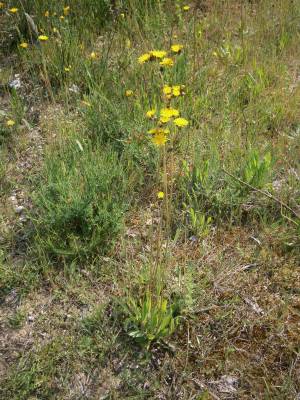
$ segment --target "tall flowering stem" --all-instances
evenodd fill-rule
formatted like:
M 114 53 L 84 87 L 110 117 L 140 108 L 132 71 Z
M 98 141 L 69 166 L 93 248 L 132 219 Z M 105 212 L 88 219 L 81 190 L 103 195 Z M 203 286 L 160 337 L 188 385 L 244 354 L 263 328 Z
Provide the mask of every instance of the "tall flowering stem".
M 161 86 L 161 105 L 153 104 L 149 101 L 151 108 L 145 112 L 145 117 L 156 124 L 148 132 L 151 141 L 158 149 L 160 155 L 159 170 L 161 182 L 160 192 L 157 195 L 159 202 L 159 207 L 161 216 L 160 220 L 159 231 L 155 238 L 155 260 L 151 274 L 153 282 L 157 282 L 162 271 L 161 266 L 162 259 L 164 259 L 164 265 L 167 266 L 169 261 L 169 243 L 171 235 L 172 202 L 173 190 L 173 177 L 175 168 L 174 145 L 181 130 L 188 125 L 188 121 L 182 117 L 180 111 L 171 104 L 185 94 L 185 86 L 177 83 L 166 82 L 166 79 L 171 80 L 172 74 L 168 74 L 167 71 L 171 71 L 175 62 L 173 57 L 175 57 L 182 52 L 184 46 L 180 44 L 172 44 L 168 52 L 163 50 L 153 50 L 141 55 L 138 59 L 138 63 L 141 65 L 148 63 L 155 63 L 158 67 L 151 76 L 152 85 L 155 86 L 154 80 L 159 79 Z M 163 247 L 163 231 L 165 232 L 166 238 L 166 242 Z

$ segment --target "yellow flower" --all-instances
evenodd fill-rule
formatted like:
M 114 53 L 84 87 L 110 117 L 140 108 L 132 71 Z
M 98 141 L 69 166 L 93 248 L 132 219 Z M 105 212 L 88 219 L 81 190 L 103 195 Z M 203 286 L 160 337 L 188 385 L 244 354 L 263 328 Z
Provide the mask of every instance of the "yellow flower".
M 15 121 L 11 119 L 9 119 L 6 123 L 7 126 L 10 127 L 14 126 L 15 125 Z
M 71 65 L 67 66 L 69 67 L 64 67 L 64 71 L 66 72 L 70 72 L 71 68 Z
M 28 43 L 26 42 L 22 42 L 22 44 L 21 42 L 19 46 L 24 49 L 28 48 Z
M 186 5 L 184 6 L 183 7 L 184 12 L 185 11 L 189 11 L 190 7 L 191 6 Z
M 171 108 L 164 108 L 160 110 L 160 117 L 163 118 L 168 119 L 166 118 L 178 117 L 179 115 L 179 111 L 175 109 Z
M 165 85 L 163 88 L 163 92 L 167 98 L 168 99 L 172 98 L 172 96 L 176 97 L 180 96 L 184 94 L 183 90 L 185 86 L 183 85 L 179 85 L 171 86 Z
M 123 13 L 121 13 L 120 16 L 124 19 L 125 18 L 125 14 Z
M 151 51 L 149 52 L 150 56 L 152 56 L 157 59 L 163 59 L 167 54 L 167 52 L 166 51 L 162 51 L 154 50 L 155 51 Z
M 188 125 L 189 123 L 186 119 L 182 118 L 177 118 L 174 120 L 174 124 L 179 127 L 184 127 Z
M 157 146 L 164 146 L 167 141 L 168 140 L 166 135 L 162 132 L 158 132 L 160 133 L 156 133 L 151 139 L 153 143 Z
M 172 88 L 172 93 L 174 97 L 177 97 L 181 95 L 181 87 L 178 85 L 174 86 Z
M 40 41 L 47 41 L 49 39 L 48 36 L 44 35 L 39 35 L 38 38 Z
M 54 26 L 53 31 L 54 33 L 58 33 L 58 29 L 55 27 Z
M 11 8 L 8 10 L 12 13 L 17 13 L 18 12 L 18 8 L 14 7 L 12 8 Z
M 60 20 L 64 20 L 65 18 L 66 17 L 62 15 L 58 18 L 60 18 Z
M 48 10 L 46 11 L 45 11 L 44 15 L 45 17 L 49 17 L 50 14 Z
M 159 120 L 161 123 L 165 123 L 169 122 L 171 118 L 167 116 L 161 116 Z
M 146 53 L 142 55 L 138 58 L 138 63 L 140 64 L 144 64 L 146 62 L 150 60 L 151 56 L 149 53 Z
M 171 48 L 172 52 L 176 53 L 176 54 L 180 53 L 184 46 L 179 44 L 174 44 L 176 45 L 172 45 Z
M 159 199 L 163 199 L 164 197 L 164 192 L 160 191 L 157 193 L 157 198 Z
M 169 85 L 164 85 L 163 89 L 163 93 L 166 95 L 168 95 L 172 94 L 172 87 L 168 86 Z
M 170 58 L 163 58 L 163 59 L 160 63 L 161 66 L 170 67 L 172 67 L 174 65 L 174 61 Z
M 89 58 L 90 56 L 90 59 L 94 60 L 98 57 L 97 56 L 96 52 L 92 51 L 94 52 L 91 52 Z
M 70 10 L 70 6 L 67 6 L 63 8 L 64 15 L 67 16 L 68 15 Z
M 126 90 L 125 93 L 126 97 L 129 97 L 133 95 L 133 91 L 131 90 Z
M 184 85 L 174 85 L 176 86 L 172 86 L 172 93 L 174 97 L 176 97 L 180 96 L 184 94 L 184 91 L 183 91 L 185 87 Z
M 154 109 L 152 109 L 146 112 L 146 114 L 147 118 L 151 119 L 155 116 L 156 110 Z

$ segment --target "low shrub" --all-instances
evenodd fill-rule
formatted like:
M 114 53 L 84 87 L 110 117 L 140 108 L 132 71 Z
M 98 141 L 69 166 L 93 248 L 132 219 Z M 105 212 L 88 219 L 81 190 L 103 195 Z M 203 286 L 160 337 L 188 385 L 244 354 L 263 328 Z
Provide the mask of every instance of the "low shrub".
M 104 151 L 100 148 L 90 149 L 90 144 L 82 145 L 77 139 L 61 148 L 57 154 L 47 156 L 44 178 L 40 183 L 34 199 L 37 210 L 34 219 L 37 243 L 50 255 L 74 258 L 88 258 L 96 254 L 104 254 L 110 249 L 122 227 L 123 217 L 126 206 L 126 185 L 125 172 L 121 163 L 113 151 Z

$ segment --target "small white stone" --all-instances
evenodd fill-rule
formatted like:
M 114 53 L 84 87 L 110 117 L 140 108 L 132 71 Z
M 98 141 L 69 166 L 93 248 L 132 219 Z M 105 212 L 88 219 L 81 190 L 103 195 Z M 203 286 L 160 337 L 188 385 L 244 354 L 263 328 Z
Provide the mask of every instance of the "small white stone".
M 16 214 L 17 213 L 19 214 L 23 212 L 25 207 L 20 205 L 20 206 L 15 207 Z
M 17 78 L 9 82 L 9 87 L 13 89 L 17 89 L 21 88 L 22 84 L 21 85 L 21 81 L 19 77 L 17 77 Z
M 80 90 L 78 86 L 74 84 L 73 84 L 69 87 L 69 91 L 77 94 L 81 91 Z

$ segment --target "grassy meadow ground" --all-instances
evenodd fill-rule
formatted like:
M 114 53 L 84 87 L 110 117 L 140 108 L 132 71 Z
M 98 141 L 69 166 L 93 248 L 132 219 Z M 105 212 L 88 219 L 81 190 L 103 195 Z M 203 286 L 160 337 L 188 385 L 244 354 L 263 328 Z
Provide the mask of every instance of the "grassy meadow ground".
M 300 111 L 300 2 L 291 0 L 74 0 L 69 2 L 34 0 L 0 1 L 0 398 L 4 400 L 81 399 L 292 399 L 300 399 Z

